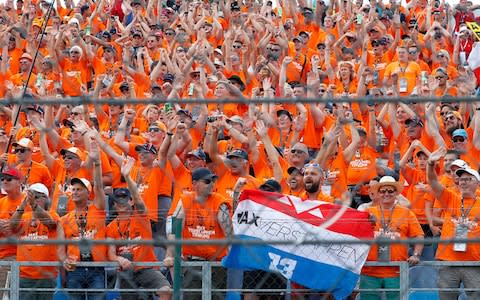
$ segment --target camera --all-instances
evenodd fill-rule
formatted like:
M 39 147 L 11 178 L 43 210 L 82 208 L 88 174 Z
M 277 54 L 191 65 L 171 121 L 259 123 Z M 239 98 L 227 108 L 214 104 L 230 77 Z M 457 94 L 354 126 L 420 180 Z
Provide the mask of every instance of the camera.
M 215 122 L 218 118 L 217 116 L 208 116 L 207 118 L 207 122 L 211 123 Z

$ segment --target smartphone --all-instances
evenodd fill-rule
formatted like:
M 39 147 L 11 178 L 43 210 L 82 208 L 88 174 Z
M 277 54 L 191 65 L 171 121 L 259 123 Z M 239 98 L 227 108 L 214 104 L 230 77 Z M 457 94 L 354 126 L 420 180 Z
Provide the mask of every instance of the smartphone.
M 363 15 L 364 14 L 360 13 L 356 15 L 356 23 L 357 25 L 361 25 L 363 20 Z
M 195 86 L 192 82 L 189 87 L 188 94 L 189 96 L 193 96 L 194 92 L 194 90 Z
M 173 110 L 173 106 L 172 103 L 165 103 L 164 108 L 164 112 L 166 113 L 172 110 Z

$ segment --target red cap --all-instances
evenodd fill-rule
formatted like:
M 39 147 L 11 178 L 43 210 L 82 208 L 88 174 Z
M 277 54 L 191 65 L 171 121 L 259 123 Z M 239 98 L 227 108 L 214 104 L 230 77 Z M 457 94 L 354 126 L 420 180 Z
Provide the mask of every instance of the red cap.
M 1 176 L 8 176 L 13 177 L 17 179 L 21 179 L 22 177 L 22 173 L 21 175 L 20 171 L 15 168 L 6 168 L 2 171 Z

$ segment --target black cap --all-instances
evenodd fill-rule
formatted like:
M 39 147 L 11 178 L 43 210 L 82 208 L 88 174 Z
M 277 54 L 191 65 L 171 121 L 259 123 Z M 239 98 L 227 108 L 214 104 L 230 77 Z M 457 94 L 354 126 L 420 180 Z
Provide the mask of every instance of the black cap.
M 112 199 L 115 203 L 123 204 L 127 204 L 130 199 L 131 199 L 131 195 L 130 191 L 126 188 L 118 188 L 114 190 L 114 191 Z
M 311 8 L 307 7 L 303 7 L 302 10 L 303 14 L 307 14 L 308 13 L 313 14 L 313 10 Z
M 231 159 L 231 158 L 235 157 L 244 158 L 242 159 L 248 160 L 248 154 L 245 150 L 241 149 L 235 149 L 227 154 L 227 159 Z
M 293 121 L 293 117 L 289 111 L 285 109 L 281 109 L 277 111 L 277 117 L 280 117 L 282 115 L 287 115 L 291 121 Z
M 303 173 L 302 169 L 300 169 L 294 166 L 292 166 L 287 169 L 287 173 L 290 175 L 294 172 L 296 171 L 297 172 L 302 175 L 303 175 Z
M 125 90 L 129 90 L 129 86 L 128 82 L 125 82 L 125 81 L 121 83 L 119 87 L 120 91 Z
M 153 144 L 147 143 L 142 145 L 138 145 L 135 147 L 135 151 L 140 152 L 149 152 L 156 155 L 158 152 L 156 148 Z
M 44 108 L 39 105 L 35 104 L 35 105 L 28 106 L 26 109 L 28 112 L 28 110 L 32 110 L 42 114 L 44 113 Z
M 241 78 L 237 75 L 233 75 L 229 77 L 228 80 L 238 84 L 240 85 L 240 89 L 243 90 L 245 89 L 245 84 Z
M 414 124 L 419 126 L 422 127 L 425 125 L 423 124 L 422 120 L 417 117 L 412 117 L 414 118 L 410 118 L 405 121 L 405 124 L 408 125 L 413 122 Z
M 204 179 L 217 179 L 218 177 L 207 168 L 199 168 L 192 172 L 192 181 L 196 181 Z
M 163 76 L 163 80 L 164 82 L 168 82 L 173 83 L 175 78 L 173 74 L 168 73 Z
M 230 9 L 233 10 L 239 10 L 241 9 L 239 3 L 236 1 L 235 1 L 231 3 L 231 5 Z
M 282 190 L 281 186 L 276 180 L 270 179 L 269 179 L 259 187 L 260 190 L 265 191 L 272 192 L 276 192 L 280 193 Z
M 202 160 L 206 161 L 206 155 L 204 151 L 200 149 L 197 149 L 187 153 L 186 157 L 192 156 Z
M 143 37 L 143 34 L 139 31 L 135 31 L 134 33 L 133 31 L 132 37 L 138 36 Z
M 177 111 L 176 115 L 183 114 L 191 118 L 192 118 L 192 115 L 189 110 L 183 109 L 181 109 Z

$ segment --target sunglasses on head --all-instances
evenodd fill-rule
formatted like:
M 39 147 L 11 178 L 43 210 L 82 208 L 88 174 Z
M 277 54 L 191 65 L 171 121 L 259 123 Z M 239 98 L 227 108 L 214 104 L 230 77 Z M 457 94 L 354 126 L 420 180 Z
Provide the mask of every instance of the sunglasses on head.
M 301 150 L 296 149 L 292 149 L 290 152 L 293 154 L 304 154 L 305 152 Z
M 18 149 L 14 149 L 14 153 L 22 153 L 22 154 L 28 151 L 28 149 L 22 148 L 16 148 Z
M 396 191 L 397 190 L 390 189 L 387 189 L 383 190 L 379 190 L 379 193 L 382 194 L 390 194 L 390 195 L 395 193 Z

